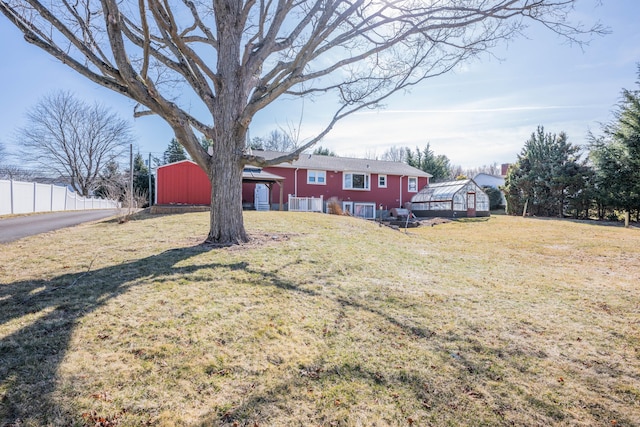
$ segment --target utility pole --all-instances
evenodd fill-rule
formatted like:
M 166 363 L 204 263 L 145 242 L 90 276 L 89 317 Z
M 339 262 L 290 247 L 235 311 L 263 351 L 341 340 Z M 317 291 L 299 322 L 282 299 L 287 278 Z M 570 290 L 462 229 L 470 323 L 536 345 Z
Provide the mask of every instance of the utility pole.
M 129 211 L 130 215 L 132 213 L 133 205 L 133 146 L 134 145 L 130 144 L 130 169 L 129 190 Z
M 153 206 L 152 205 L 152 196 L 153 192 L 152 183 L 152 168 L 151 164 L 152 160 L 152 156 L 150 152 L 149 154 L 148 169 L 148 187 L 149 207 Z

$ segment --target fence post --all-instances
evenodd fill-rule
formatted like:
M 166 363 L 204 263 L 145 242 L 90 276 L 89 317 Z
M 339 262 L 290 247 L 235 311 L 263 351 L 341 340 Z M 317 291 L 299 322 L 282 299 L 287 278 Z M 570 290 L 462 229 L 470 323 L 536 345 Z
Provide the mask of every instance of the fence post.
M 13 182 L 14 182 L 11 178 L 10 183 L 10 200 L 11 210 L 11 214 L 14 214 L 14 193 Z
M 36 213 L 37 201 L 37 184 L 35 181 L 33 184 L 33 192 L 34 190 L 33 197 L 33 207 L 32 212 Z

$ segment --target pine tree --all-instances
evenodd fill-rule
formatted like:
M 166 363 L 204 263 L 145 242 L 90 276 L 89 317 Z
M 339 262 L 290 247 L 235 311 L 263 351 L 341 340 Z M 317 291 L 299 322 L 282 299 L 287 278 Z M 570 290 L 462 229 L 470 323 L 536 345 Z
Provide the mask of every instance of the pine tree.
M 164 164 L 174 163 L 179 161 L 186 160 L 188 158 L 185 150 L 183 146 L 178 142 L 176 138 L 173 138 L 170 142 L 167 149 L 165 151 L 163 157 Z
M 145 200 L 149 200 L 149 176 L 150 172 L 141 154 L 137 153 L 134 158 L 134 176 L 133 185 L 135 193 L 145 198 Z M 152 194 L 151 195 L 153 200 L 153 176 L 151 176 L 151 180 L 152 184 L 151 190 Z
M 568 142 L 568 136 L 563 132 L 558 135 L 544 132 L 544 127 L 540 125 L 527 141 L 518 157 L 518 161 L 510 168 L 505 181 L 505 196 L 507 200 L 508 213 L 515 214 L 526 213 L 545 216 L 563 216 L 571 202 L 582 195 L 586 187 L 590 171 L 585 162 L 580 159 L 580 148 Z
M 444 181 L 452 178 L 452 170 L 450 161 L 446 155 L 436 155 L 430 147 L 430 143 L 427 144 L 422 151 L 416 146 L 415 154 L 411 149 L 406 148 L 405 162 L 409 165 L 415 167 L 432 175 L 430 181 L 435 182 Z
M 595 185 L 601 217 L 608 210 L 623 210 L 628 214 L 635 211 L 640 218 L 640 90 L 622 90 L 622 100 L 614 114 L 614 120 L 603 128 L 604 135 L 597 137 L 591 135 L 591 158 L 596 169 Z M 640 79 L 640 65 L 637 73 Z M 636 83 L 640 86 L 640 81 Z

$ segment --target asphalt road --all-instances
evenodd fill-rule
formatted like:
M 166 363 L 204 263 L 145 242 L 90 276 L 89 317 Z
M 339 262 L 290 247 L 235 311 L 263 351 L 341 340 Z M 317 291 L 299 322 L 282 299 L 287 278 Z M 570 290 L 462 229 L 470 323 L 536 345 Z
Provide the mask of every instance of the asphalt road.
M 49 213 L 45 213 L 0 219 L 0 243 L 5 243 L 20 239 L 29 236 L 77 225 L 86 222 L 94 221 L 111 217 L 117 215 L 118 209 L 106 209 L 104 210 L 70 211 Z

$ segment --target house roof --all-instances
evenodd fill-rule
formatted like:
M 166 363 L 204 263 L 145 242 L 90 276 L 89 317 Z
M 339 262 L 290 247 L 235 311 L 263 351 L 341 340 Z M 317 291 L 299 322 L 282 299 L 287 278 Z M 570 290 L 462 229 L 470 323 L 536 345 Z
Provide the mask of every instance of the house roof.
M 433 177 L 428 173 L 403 163 L 398 162 L 340 157 L 309 154 L 302 153 L 299 158 L 291 163 L 280 163 L 275 167 L 292 168 L 332 171 L 372 173 L 403 176 L 422 177 Z M 281 152 L 271 151 L 253 150 L 254 155 L 263 157 L 267 160 L 271 160 L 286 154 Z
M 475 175 L 473 179 L 475 180 L 479 177 L 487 177 L 504 180 L 505 178 L 504 176 L 496 175 L 485 173 L 479 173 Z

